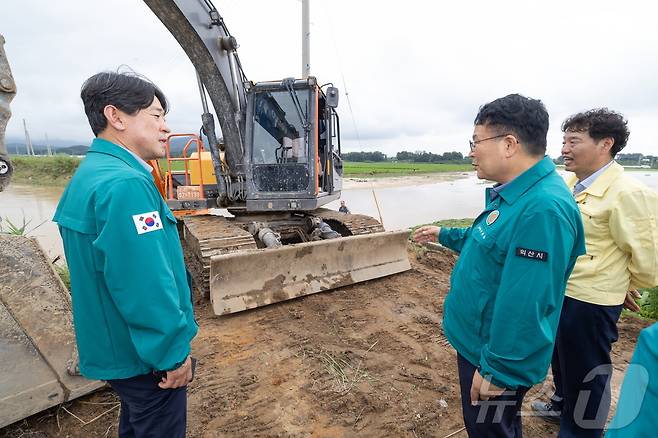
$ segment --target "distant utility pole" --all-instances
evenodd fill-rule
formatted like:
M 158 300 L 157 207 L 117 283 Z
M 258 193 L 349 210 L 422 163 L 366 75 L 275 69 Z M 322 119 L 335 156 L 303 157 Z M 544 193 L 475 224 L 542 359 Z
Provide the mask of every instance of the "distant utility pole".
M 310 0 L 302 0 L 302 78 L 305 79 L 310 76 Z
M 46 132 L 45 134 L 45 139 L 47 151 L 47 155 L 49 156 L 53 155 L 51 146 L 48 138 L 48 134 Z
M 27 155 L 35 156 L 29 133 L 27 128 L 25 119 L 23 119 L 23 123 L 24 127 Z

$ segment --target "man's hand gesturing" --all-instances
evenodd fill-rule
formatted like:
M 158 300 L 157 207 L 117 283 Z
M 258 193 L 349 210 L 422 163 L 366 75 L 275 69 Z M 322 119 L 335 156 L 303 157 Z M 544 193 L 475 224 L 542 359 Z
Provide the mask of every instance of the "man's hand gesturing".
M 430 225 L 425 225 L 418 228 L 414 231 L 413 238 L 414 242 L 421 244 L 430 242 L 437 243 L 441 227 Z

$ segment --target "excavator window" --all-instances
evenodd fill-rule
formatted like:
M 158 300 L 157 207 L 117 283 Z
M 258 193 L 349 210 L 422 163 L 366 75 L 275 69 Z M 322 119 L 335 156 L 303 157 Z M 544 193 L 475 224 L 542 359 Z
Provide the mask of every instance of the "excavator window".
M 254 97 L 254 118 L 252 163 L 259 164 L 307 163 L 308 158 L 308 151 L 307 136 L 294 104 L 286 90 L 279 91 L 267 91 L 257 92 Z M 304 111 L 303 117 L 308 121 L 309 107 L 309 92 L 299 92 L 298 95 L 301 106 Z
M 258 91 L 254 93 L 252 156 L 254 183 L 257 190 L 264 192 L 307 192 L 310 183 L 309 170 L 309 118 L 311 101 L 309 89 L 295 90 L 295 100 L 291 99 L 291 93 L 288 89 Z

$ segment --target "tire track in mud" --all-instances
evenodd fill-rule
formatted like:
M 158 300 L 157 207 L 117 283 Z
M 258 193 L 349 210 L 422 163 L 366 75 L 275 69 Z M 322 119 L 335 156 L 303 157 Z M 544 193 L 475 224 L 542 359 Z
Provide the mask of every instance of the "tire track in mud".
M 196 379 L 188 389 L 188 436 L 195 437 L 405 437 L 443 437 L 463 427 L 455 353 L 441 334 L 442 304 L 449 287 L 449 274 L 456 258 L 447 251 L 421 251 L 409 248 L 412 271 L 224 317 L 213 316 L 209 303 L 197 298 L 196 315 L 201 329 L 193 343 L 193 355 L 199 359 Z M 116 434 L 117 415 L 108 415 L 85 427 L 72 417 L 51 410 L 28 419 L 7 432 L 0 430 L 0 438 L 34 432 L 55 437 L 84 437 Z M 614 365 L 625 369 L 640 329 L 649 323 L 623 317 L 619 325 L 620 341 L 613 346 Z M 104 406 L 84 403 L 114 402 L 113 393 L 105 391 L 70 403 L 66 408 L 84 418 L 92 418 L 101 413 Z M 524 418 L 524 434 L 530 438 L 556 436 L 557 429 L 534 418 Z M 539 390 L 536 386 L 526 398 L 526 405 Z
M 323 436 L 324 431 L 332 431 L 332 436 L 366 435 L 377 436 L 414 433 L 418 436 L 431 436 L 444 425 L 446 431 L 461 421 L 442 405 L 455 406 L 454 367 L 454 353 L 441 343 L 439 290 L 447 290 L 447 277 L 443 271 L 451 268 L 454 259 L 449 253 L 431 256 L 429 266 L 415 266 L 410 272 L 292 301 L 221 319 L 201 317 L 203 338 L 195 340 L 195 350 L 207 350 L 207 344 L 215 344 L 214 353 L 207 355 L 218 375 L 198 380 L 206 389 L 202 396 L 190 395 L 190 407 L 197 405 L 207 418 L 199 422 L 197 430 L 205 436 Z M 252 374 L 252 382 L 244 379 Z

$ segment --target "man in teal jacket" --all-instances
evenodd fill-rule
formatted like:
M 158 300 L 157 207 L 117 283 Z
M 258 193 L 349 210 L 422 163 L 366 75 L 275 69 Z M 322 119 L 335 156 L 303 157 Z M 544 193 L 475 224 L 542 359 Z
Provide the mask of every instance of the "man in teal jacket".
M 615 415 L 608 427 L 605 438 L 654 438 L 658 433 L 658 372 L 658 322 L 641 331 L 634 353 L 625 375 L 620 394 Z
M 120 437 L 158 436 L 184 437 L 186 424 L 186 385 L 193 379 L 189 345 L 199 328 L 194 319 L 190 288 L 174 217 L 154 185 L 147 160 L 162 157 L 169 130 L 164 119 L 167 109 L 166 97 L 155 85 L 133 74 L 100 73 L 88 79 L 82 87 L 81 95 L 89 122 L 96 138 L 60 200 L 54 219 L 58 223 L 70 272 L 74 323 L 79 352 L 81 373 L 88 378 L 106 380 L 121 397 Z
M 414 238 L 419 243 L 437 241 L 461 254 L 451 275 L 451 288 L 444 305 L 444 331 L 452 346 L 457 350 L 464 419 L 469 436 L 521 437 L 522 433 L 519 411 L 523 398 L 529 387 L 544 379 L 550 362 L 567 280 L 578 256 L 585 253 L 583 228 L 579 211 L 571 194 L 549 158 L 545 156 L 548 115 L 542 102 L 515 94 L 498 99 L 481 107 L 476 118 L 470 156 L 479 177 L 499 183 L 486 191 L 486 207 L 469 228 L 444 228 L 424 226 L 415 231 Z

